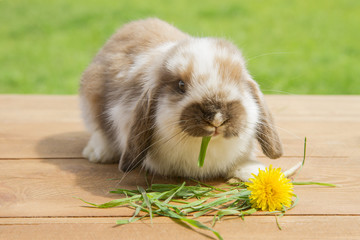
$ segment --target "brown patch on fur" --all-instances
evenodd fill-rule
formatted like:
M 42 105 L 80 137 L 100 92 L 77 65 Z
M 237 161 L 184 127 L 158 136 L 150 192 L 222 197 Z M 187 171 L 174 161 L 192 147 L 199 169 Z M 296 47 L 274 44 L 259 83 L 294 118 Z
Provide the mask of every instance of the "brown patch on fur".
M 232 59 L 232 56 L 236 56 L 237 55 L 241 56 L 241 54 L 237 47 L 230 42 L 226 40 L 222 39 L 214 39 L 216 47 L 219 52 L 224 52 L 230 57 L 220 56 L 216 56 L 214 61 L 215 67 L 218 67 L 219 75 L 223 80 L 228 80 L 232 81 L 239 82 L 242 76 L 243 67 L 241 63 L 241 62 Z
M 205 100 L 199 103 L 196 102 L 188 104 L 184 109 L 181 114 L 180 121 L 181 119 L 180 125 L 185 132 L 192 136 L 199 137 L 207 136 L 213 133 L 206 130 L 206 127 L 211 126 L 215 116 L 217 113 L 221 113 L 223 117 L 224 122 L 222 124 L 224 131 L 223 136 L 227 138 L 238 136 L 241 130 L 242 121 L 246 119 L 245 110 L 242 104 L 238 101 L 225 102 L 221 100 L 213 100 L 220 97 L 214 97 Z
M 123 52 L 134 61 L 133 57 L 137 55 L 164 43 L 174 41 L 178 41 L 185 38 L 188 38 L 189 36 L 171 25 L 158 19 L 150 18 L 150 19 L 135 21 L 125 25 L 117 32 L 112 36 L 106 44 L 103 49 L 104 51 L 110 53 Z
M 238 83 L 240 81 L 242 74 L 242 68 L 241 63 L 234 61 L 230 58 L 215 57 L 215 62 L 214 60 L 215 67 L 218 67 L 218 71 L 219 75 L 223 80 L 227 80 L 234 81 Z
M 201 84 L 203 83 L 205 84 L 208 80 L 210 76 L 209 74 L 198 74 L 200 75 L 196 75 L 196 81 Z
M 246 119 L 246 112 L 244 107 L 241 103 L 236 101 L 233 101 L 227 104 L 227 111 L 228 115 L 226 116 L 228 120 L 227 126 L 224 137 L 226 138 L 227 137 L 238 136 L 241 130 L 243 130 L 244 122 Z
M 183 66 L 180 66 L 172 72 L 167 68 L 167 62 L 165 61 L 159 72 L 160 76 L 165 76 L 161 79 L 165 84 L 167 80 L 175 78 L 183 80 L 185 82 L 190 82 L 192 78 L 194 71 L 194 58 L 190 53 L 184 52 L 179 53 L 179 48 L 184 47 L 182 46 L 188 42 L 185 41 L 180 44 L 179 44 L 168 52 L 168 56 L 181 55 L 181 57 L 187 59 L 188 63 L 185 67 L 185 69 L 180 68 Z
M 194 58 L 191 56 L 190 56 L 187 58 L 189 63 L 187 65 L 185 70 L 179 70 L 179 74 L 181 79 L 182 80 L 186 83 L 189 84 L 193 77 L 194 71 Z
M 174 102 L 178 102 L 185 95 L 188 90 L 194 75 L 194 64 L 193 59 L 189 54 L 188 58 L 189 62 L 185 69 L 176 69 L 174 73 L 168 69 L 167 70 L 166 61 L 163 65 L 158 71 L 159 79 L 162 86 L 160 95 L 167 95 L 170 101 Z M 185 84 L 185 88 L 180 90 L 179 85 L 179 81 L 183 81 Z
M 269 110 L 258 87 L 256 83 L 251 80 L 250 79 L 247 83 L 250 91 L 252 95 L 256 101 L 259 107 L 260 111 L 260 122 L 257 128 L 257 139 L 259 142 L 265 155 L 272 159 L 275 159 L 281 157 L 283 153 L 282 146 L 277 132 L 274 125 L 272 115 Z
M 155 18 L 151 18 L 145 20 L 135 21 L 125 25 L 112 36 L 98 53 L 83 74 L 80 85 L 80 93 L 87 103 L 92 116 L 92 120 L 110 139 L 114 140 L 113 130 L 107 119 L 106 111 L 114 101 L 123 97 L 128 101 L 140 96 L 141 86 L 136 80 L 144 77 L 142 71 L 129 82 L 125 82 L 126 78 L 117 78 L 116 76 L 120 71 L 126 76 L 131 68 L 132 64 L 134 64 L 138 55 L 167 42 L 177 41 L 188 38 L 189 36 L 167 23 Z
M 125 172 L 131 171 L 140 165 L 144 160 L 151 145 L 154 128 L 157 100 L 158 91 L 156 90 L 153 92 L 149 92 L 145 93 L 137 105 L 134 112 L 135 112 L 134 122 L 132 124 L 127 144 L 126 149 L 123 153 L 120 160 L 120 169 Z
M 179 74 L 171 72 L 171 71 L 163 67 L 164 68 L 159 69 L 159 76 L 160 84 L 162 85 L 161 94 L 168 94 L 170 99 L 174 101 L 176 101 L 182 98 L 183 92 L 182 94 L 179 88 L 179 81 L 183 79 L 181 77 Z M 187 89 L 187 83 L 184 79 L 185 85 L 185 92 Z
M 103 78 L 105 66 L 100 63 L 93 62 L 84 72 L 80 84 L 80 93 L 88 102 L 88 106 L 92 116 L 95 118 L 92 120 L 99 123 L 97 116 L 102 112 L 102 108 L 104 104 L 103 91 L 104 89 L 103 82 L 98 80 Z
M 227 49 L 230 52 L 235 53 L 239 53 L 239 51 L 237 47 L 235 45 L 228 41 L 224 39 L 216 39 L 216 45 L 219 50 L 223 49 Z

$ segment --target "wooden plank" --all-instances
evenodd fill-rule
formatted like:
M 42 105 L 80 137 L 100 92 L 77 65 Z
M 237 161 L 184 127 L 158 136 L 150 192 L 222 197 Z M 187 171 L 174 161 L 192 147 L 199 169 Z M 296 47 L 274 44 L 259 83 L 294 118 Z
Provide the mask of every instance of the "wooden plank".
M 342 119 L 349 117 L 349 118 L 360 117 L 360 95 L 348 95 L 344 96 L 336 95 L 265 95 L 266 100 L 270 108 L 276 116 L 280 117 L 285 116 L 297 117 L 308 116 L 315 118 L 325 116 L 325 117 L 330 116 L 333 118 Z
M 65 157 L 81 157 L 81 150 L 87 142 L 89 136 L 86 132 L 80 117 L 79 105 L 77 100 L 77 96 L 41 96 L 32 95 L 28 96 L 20 95 L 0 95 L 0 158 L 47 158 L 56 157 L 60 158 Z
M 213 234 L 207 231 L 186 228 L 166 218 L 157 218 L 153 219 L 153 225 L 147 220 L 117 227 L 114 224 L 117 218 L 32 218 L 28 219 L 20 218 L 12 218 L 8 219 L 0 219 L 0 238 L 9 240 L 16 239 L 97 239 L 140 239 L 138 240 L 150 239 L 215 239 Z M 226 240 L 237 239 L 336 239 L 360 239 L 360 216 L 286 216 L 279 219 L 282 230 L 278 230 L 274 216 L 257 216 L 255 217 L 245 217 L 244 221 L 240 219 L 224 220 L 216 224 L 215 228 Z M 208 217 L 205 217 L 201 220 L 209 222 L 213 219 Z
M 117 215 L 130 214 L 130 211 L 126 211 L 126 208 L 101 211 L 82 207 L 86 205 L 74 197 L 80 197 L 90 201 L 101 203 L 111 199 L 109 191 L 117 187 L 118 181 L 109 179 L 119 179 L 121 176 L 116 165 L 104 165 L 92 164 L 83 159 L 48 159 L 46 160 L 0 160 L 0 167 L 3 171 L 0 175 L 0 216 L 86 216 L 109 215 Z M 144 185 L 144 178 L 137 179 L 137 175 L 132 175 L 123 182 L 126 186 L 130 187 L 134 184 Z
M 8 124 L 0 126 L 0 158 L 4 159 L 33 158 L 77 158 L 81 157 L 81 152 L 89 138 L 89 134 L 87 134 L 81 124 L 65 123 L 59 123 L 55 122 L 53 123 L 38 123 L 16 124 Z
M 303 141 L 306 136 L 308 141 L 307 148 L 307 156 L 326 157 L 360 156 L 360 137 L 355 133 L 360 132 L 360 116 L 358 122 L 337 121 L 328 121 L 325 119 L 317 121 L 313 120 L 293 120 L 289 119 L 286 121 L 279 120 L 277 125 L 281 126 L 280 133 L 280 137 L 283 143 L 285 152 L 284 156 L 302 156 L 303 150 Z
M 0 95 L 0 158 L 14 159 L 19 158 L 80 158 L 82 150 L 90 136 L 86 132 L 81 119 L 76 96 L 28 96 Z M 355 133 L 360 131 L 360 104 L 353 104 L 360 101 L 359 96 L 275 96 L 266 96 L 275 116 L 276 121 L 284 146 L 286 156 L 302 156 L 303 148 L 303 138 L 308 136 L 308 156 L 325 156 L 329 157 L 360 156 L 360 138 Z M 258 156 L 263 156 L 260 150 Z
M 145 179 L 144 174 L 137 171 L 128 174 L 123 178 L 123 174 L 119 172 L 116 165 L 99 165 L 90 163 L 83 159 L 47 159 L 45 160 L 0 160 L 0 167 L 1 171 L 0 178 L 0 217 L 76 216 L 130 216 L 134 212 L 126 208 L 102 209 L 85 208 L 86 204 L 72 197 L 79 197 L 91 202 L 102 203 L 119 197 L 118 195 L 108 194 L 108 191 L 117 188 L 128 188 L 132 189 L 139 185 L 145 186 Z M 314 181 L 334 183 L 340 186 L 336 188 L 330 188 L 315 186 L 295 186 L 295 192 L 300 198 L 298 205 L 292 210 L 290 214 L 360 214 L 360 206 L 357 201 L 360 197 L 360 186 L 357 182 L 360 169 L 360 162 L 358 158 L 308 158 L 304 168 L 296 179 L 298 181 Z M 271 162 L 276 167 L 288 168 L 302 160 L 294 158 Z M 152 182 L 170 182 L 182 183 L 182 180 L 153 177 Z M 224 183 L 224 178 L 209 183 L 218 184 Z M 265 164 L 269 164 L 271 160 L 265 160 Z

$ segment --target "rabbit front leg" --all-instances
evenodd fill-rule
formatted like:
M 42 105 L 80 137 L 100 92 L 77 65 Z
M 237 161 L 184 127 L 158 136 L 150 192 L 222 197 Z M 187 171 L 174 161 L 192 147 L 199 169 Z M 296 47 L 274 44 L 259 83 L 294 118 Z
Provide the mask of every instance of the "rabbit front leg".
M 118 162 L 120 158 L 118 153 L 114 149 L 114 148 L 109 142 L 107 138 L 102 131 L 103 130 L 98 129 L 93 132 L 89 141 L 87 145 L 84 149 L 82 153 L 83 157 L 87 158 L 90 162 L 97 163 L 116 163 Z

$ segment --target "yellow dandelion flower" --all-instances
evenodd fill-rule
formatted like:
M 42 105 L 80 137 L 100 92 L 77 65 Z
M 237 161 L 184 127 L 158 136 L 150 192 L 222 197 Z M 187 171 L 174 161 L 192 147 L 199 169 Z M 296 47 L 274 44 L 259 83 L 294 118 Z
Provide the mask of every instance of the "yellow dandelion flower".
M 247 183 L 247 189 L 251 192 L 250 197 L 250 202 L 254 208 L 260 209 L 264 211 L 269 211 L 282 210 L 283 206 L 290 207 L 292 202 L 293 190 L 293 185 L 287 177 L 282 173 L 280 168 L 274 169 L 271 165 L 265 170 L 260 170 L 257 176 L 253 174 L 254 178 L 248 179 L 252 182 Z

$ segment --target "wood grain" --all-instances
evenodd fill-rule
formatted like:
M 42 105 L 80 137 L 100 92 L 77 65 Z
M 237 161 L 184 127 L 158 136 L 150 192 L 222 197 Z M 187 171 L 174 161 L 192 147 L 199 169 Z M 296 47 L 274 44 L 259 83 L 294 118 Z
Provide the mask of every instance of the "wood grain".
M 153 224 L 148 220 L 137 222 L 123 226 L 115 227 L 115 220 L 125 218 L 32 218 L 28 219 L 20 218 L 0 219 L 0 238 L 9 240 L 28 239 L 128 239 L 136 240 L 169 239 L 215 239 L 213 233 L 203 230 L 197 230 L 186 228 L 176 223 L 169 219 L 160 217 L 153 219 Z M 360 216 L 352 216 L 285 216 L 279 219 L 279 223 L 283 230 L 277 228 L 275 217 L 271 216 L 257 216 L 255 217 L 245 217 L 245 220 L 238 219 L 224 220 L 216 224 L 215 228 L 226 240 L 249 239 L 282 239 L 286 240 L 309 239 L 360 239 Z M 213 219 L 209 217 L 203 217 L 202 222 L 209 222 Z

